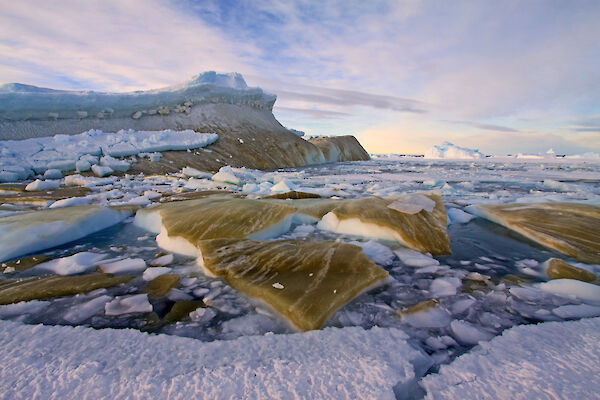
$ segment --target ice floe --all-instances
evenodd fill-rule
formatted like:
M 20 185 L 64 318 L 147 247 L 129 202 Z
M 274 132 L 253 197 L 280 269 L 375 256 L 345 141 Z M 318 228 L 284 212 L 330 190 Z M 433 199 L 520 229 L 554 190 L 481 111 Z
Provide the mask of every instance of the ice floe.
M 251 297 L 259 298 L 268 304 L 297 328 L 301 330 L 318 329 L 340 307 L 360 293 L 385 279 L 389 274 L 370 261 L 362 252 L 360 247 L 336 242 L 296 240 L 272 241 L 259 241 L 223 239 L 221 240 L 204 240 L 199 242 L 203 268 L 213 275 L 222 277 L 233 287 Z
M 67 243 L 103 229 L 120 222 L 132 214 L 130 210 L 114 210 L 109 208 L 96 206 L 80 206 L 78 207 L 60 208 L 26 213 L 0 218 L 0 261 L 8 260 L 26 254 Z
M 479 398 L 483 399 L 520 398 L 525 399 L 545 397 L 554 398 L 584 399 L 597 397 L 597 388 L 600 384 L 600 379 L 597 373 L 599 351 L 598 342 L 598 331 L 600 327 L 600 318 L 562 323 L 550 322 L 537 325 L 528 325 L 514 327 L 488 342 L 481 343 L 479 347 L 440 368 L 439 374 L 433 374 L 424 378 L 420 383 L 427 392 L 427 399 Z
M 149 335 L 131 330 L 97 330 L 81 327 L 30 326 L 8 321 L 0 321 L 0 355 L 3 361 L 0 377 L 5 387 L 4 394 L 7 398 L 22 396 L 31 397 L 43 390 L 51 394 L 51 398 L 84 397 L 90 393 L 103 397 L 150 397 L 191 398 L 199 395 L 209 398 L 258 398 L 265 396 L 312 398 L 336 397 L 360 399 L 394 399 L 397 393 L 408 393 L 433 362 L 425 353 L 409 344 L 407 335 L 397 329 L 374 328 L 368 331 L 360 328 L 328 329 L 293 335 L 274 335 L 243 337 L 236 340 L 205 343 L 193 339 L 159 335 Z
M 576 203 L 553 202 L 526 204 L 517 203 L 507 204 L 481 204 L 470 206 L 468 211 L 513 230 L 543 245 L 584 262 L 600 263 L 600 207 L 587 204 Z

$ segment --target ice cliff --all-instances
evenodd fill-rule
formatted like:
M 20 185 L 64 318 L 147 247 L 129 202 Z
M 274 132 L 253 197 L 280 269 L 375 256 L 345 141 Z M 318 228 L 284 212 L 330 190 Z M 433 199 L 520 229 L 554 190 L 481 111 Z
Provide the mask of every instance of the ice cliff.
M 126 128 L 138 131 L 185 130 L 189 129 L 199 132 L 213 132 L 219 134 L 219 140 L 205 152 L 188 153 L 176 152 L 166 153 L 161 162 L 141 162 L 137 167 L 140 172 L 173 172 L 187 165 L 207 170 L 215 170 L 224 165 L 242 166 L 263 169 L 295 166 L 334 161 L 347 161 L 368 159 L 368 155 L 357 141 L 339 140 L 323 151 L 323 145 L 315 145 L 301 138 L 281 125 L 271 112 L 277 96 L 265 92 L 259 88 L 248 87 L 242 76 L 236 73 L 220 74 L 211 71 L 200 74 L 185 82 L 165 88 L 124 93 L 109 93 L 89 91 L 70 91 L 49 89 L 16 83 L 0 85 L 0 140 L 15 140 L 64 134 L 73 135 L 93 129 L 112 133 Z

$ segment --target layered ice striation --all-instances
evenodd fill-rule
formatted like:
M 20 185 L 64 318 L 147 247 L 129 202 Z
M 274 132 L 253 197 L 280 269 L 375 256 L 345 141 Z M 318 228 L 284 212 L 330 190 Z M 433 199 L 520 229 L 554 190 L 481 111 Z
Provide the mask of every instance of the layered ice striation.
M 217 74 L 213 70 L 198 75 L 183 83 L 159 89 L 121 93 L 111 93 L 88 91 L 75 91 L 57 90 L 15 83 L 0 85 L 0 139 L 32 137 L 26 135 L 27 122 L 41 121 L 56 122 L 68 120 L 79 121 L 83 120 L 96 121 L 126 118 L 136 120 L 153 116 L 163 116 L 172 113 L 189 113 L 192 106 L 200 104 L 220 103 L 244 105 L 259 109 L 271 110 L 276 99 L 275 95 L 265 93 L 261 88 L 248 88 L 241 74 Z M 45 131 L 32 136 L 46 136 Z M 48 123 L 39 126 L 50 126 Z M 69 134 L 75 132 L 63 132 Z

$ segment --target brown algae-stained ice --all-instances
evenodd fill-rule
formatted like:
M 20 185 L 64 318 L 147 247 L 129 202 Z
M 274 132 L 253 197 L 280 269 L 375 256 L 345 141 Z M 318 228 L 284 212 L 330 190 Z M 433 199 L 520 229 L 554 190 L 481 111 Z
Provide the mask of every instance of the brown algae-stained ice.
M 174 252 L 194 256 L 196 255 L 196 243 L 200 240 L 228 238 L 235 239 L 249 238 L 254 239 L 265 239 L 277 236 L 289 229 L 296 209 L 287 205 L 253 200 L 233 198 L 206 198 L 194 200 L 168 203 L 152 208 L 139 211 L 136 215 L 136 224 L 156 233 L 160 233 L 157 237 L 157 242 L 161 247 Z
M 596 264 L 600 263 L 600 207 L 587 204 L 560 202 L 552 202 L 550 203 L 541 203 L 483 204 L 471 206 L 467 209 L 472 213 L 508 228 L 544 246 L 562 253 L 583 262 Z
M 305 331 L 320 328 L 334 312 L 361 293 L 386 279 L 389 274 L 366 257 L 359 246 L 330 241 L 293 240 L 265 241 L 223 239 L 203 240 L 198 242 L 201 254 L 199 261 L 208 274 L 223 278 L 230 286 L 250 297 L 262 300 L 299 330 Z
M 394 241 L 421 252 L 426 252 L 436 255 L 450 254 L 449 238 L 446 232 L 447 217 L 441 196 L 436 193 L 424 193 L 426 194 L 405 195 L 401 197 L 403 208 L 407 208 L 412 195 L 421 208 L 418 212 L 414 212 L 414 208 L 403 212 L 397 209 L 398 199 L 391 198 L 369 197 L 343 201 L 329 213 L 325 215 L 318 225 L 319 228 L 345 234 L 350 234 Z M 427 207 L 422 207 L 423 197 L 434 202 L 434 206 L 428 211 Z

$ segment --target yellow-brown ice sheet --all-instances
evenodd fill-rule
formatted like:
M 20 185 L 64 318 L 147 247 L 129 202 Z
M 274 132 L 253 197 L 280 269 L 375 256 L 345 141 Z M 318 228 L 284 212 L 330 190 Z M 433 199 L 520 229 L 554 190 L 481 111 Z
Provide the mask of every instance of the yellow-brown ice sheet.
M 136 224 L 158 234 L 157 239 L 158 245 L 173 252 L 195 256 L 197 252 L 196 245 L 199 240 L 220 239 L 239 239 L 246 238 L 262 240 L 277 236 L 289 230 L 296 208 L 285 205 L 246 199 L 232 198 L 206 198 L 202 199 L 167 203 L 153 208 L 141 210 L 136 214 Z
M 450 253 L 449 238 L 446 232 L 446 212 L 440 195 L 436 193 L 408 194 L 397 198 L 389 198 L 370 197 L 343 201 L 324 216 L 317 226 L 321 229 L 328 230 L 339 233 L 356 235 L 394 241 L 421 252 L 427 252 L 433 255 L 442 255 Z M 423 197 L 430 200 L 432 206 L 426 207 L 422 206 Z
M 506 227 L 544 246 L 562 253 L 583 262 L 596 264 L 600 263 L 600 207 L 578 203 L 555 202 L 545 203 L 521 204 L 517 203 L 507 204 L 483 204 L 471 206 L 467 211 Z
M 201 252 L 200 261 L 206 273 L 223 278 L 230 286 L 250 297 L 259 299 L 266 303 L 298 329 L 304 331 L 320 328 L 335 311 L 364 291 L 383 281 L 389 274 L 369 260 L 358 246 L 330 241 L 291 240 L 267 241 L 217 239 L 199 241 L 198 246 Z

